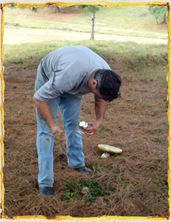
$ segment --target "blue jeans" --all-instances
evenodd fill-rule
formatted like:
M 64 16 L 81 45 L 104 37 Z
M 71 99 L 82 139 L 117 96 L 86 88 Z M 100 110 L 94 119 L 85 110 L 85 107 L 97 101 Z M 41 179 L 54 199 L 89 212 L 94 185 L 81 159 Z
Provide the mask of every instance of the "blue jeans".
M 56 122 L 56 118 L 58 109 L 59 106 L 61 114 L 65 131 L 66 139 L 66 151 L 68 166 L 72 168 L 76 168 L 85 165 L 84 160 L 83 148 L 82 139 L 82 135 L 78 128 L 80 120 L 80 109 L 82 96 L 77 96 L 69 94 L 65 94 L 49 101 L 48 104 L 52 115 L 55 122 Z M 39 187 L 52 187 L 54 182 L 54 168 L 53 170 L 54 164 L 53 153 L 54 141 L 54 137 L 44 120 L 42 119 L 37 110 L 36 109 L 37 131 L 37 137 L 36 141 L 38 157 L 38 168 L 39 166 L 38 181 Z M 35 91 L 37 90 L 45 83 L 38 69 L 38 72 L 35 84 Z

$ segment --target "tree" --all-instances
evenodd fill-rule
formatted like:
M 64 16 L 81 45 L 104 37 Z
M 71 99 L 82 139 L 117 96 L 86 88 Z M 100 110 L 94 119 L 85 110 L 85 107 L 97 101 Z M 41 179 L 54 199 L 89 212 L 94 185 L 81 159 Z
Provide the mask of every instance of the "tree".
M 153 16 L 154 16 L 157 23 L 158 24 L 163 23 L 167 24 L 167 18 L 168 14 L 167 7 L 163 6 L 149 6 L 149 10 Z
M 56 5 L 54 5 L 54 9 L 55 13 L 59 13 L 60 12 L 60 8 Z
M 12 3 L 7 6 L 10 8 L 15 8 L 15 4 L 13 3 Z
M 38 8 L 39 7 L 34 6 L 30 8 L 32 9 L 31 10 L 35 12 L 37 12 Z
M 91 29 L 90 36 L 90 40 L 94 40 L 94 34 L 95 20 L 95 16 L 96 12 L 100 9 L 99 8 L 98 6 L 87 5 L 89 6 L 81 6 L 82 8 L 87 10 L 87 11 L 91 12 Z

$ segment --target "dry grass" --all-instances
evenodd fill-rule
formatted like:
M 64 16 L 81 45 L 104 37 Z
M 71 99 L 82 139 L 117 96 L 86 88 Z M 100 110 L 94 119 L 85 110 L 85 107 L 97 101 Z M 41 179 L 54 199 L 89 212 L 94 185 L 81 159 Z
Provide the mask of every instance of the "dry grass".
M 24 68 L 19 64 L 6 63 L 5 80 L 6 84 L 5 91 L 5 166 L 4 170 L 5 188 L 5 215 L 12 217 L 19 215 L 44 215 L 48 217 L 53 217 L 59 215 L 68 215 L 81 217 L 107 215 L 136 216 L 157 216 L 164 217 L 168 216 L 167 155 L 167 135 L 168 131 L 167 110 L 167 83 L 165 79 L 167 72 L 167 60 L 163 59 L 161 62 L 155 62 L 156 57 L 152 57 L 148 65 L 138 65 L 135 57 L 125 61 L 120 57 L 103 53 L 103 55 L 115 71 L 121 74 L 123 81 L 121 98 L 109 104 L 105 115 L 105 119 L 102 128 L 92 137 L 83 136 L 84 144 L 84 150 L 86 158 L 86 165 L 95 170 L 91 176 L 86 176 L 74 171 L 67 167 L 64 145 L 56 141 L 54 150 L 55 164 L 55 182 L 54 189 L 56 194 L 52 197 L 44 197 L 40 196 L 36 187 L 37 169 L 37 158 L 35 142 L 36 132 L 36 123 L 34 106 L 32 100 L 36 70 L 36 66 L 34 65 Z M 84 180 L 90 183 L 97 182 L 103 190 L 111 191 L 109 196 L 97 196 L 94 203 L 86 202 L 84 198 L 73 199 L 70 201 L 62 201 L 61 199 L 64 187 L 70 183 L 74 184 L 79 183 Z M 119 155 L 114 155 L 107 159 L 100 159 L 101 151 L 96 147 L 100 143 L 104 143 L 122 148 L 123 152 Z M 93 95 L 86 95 L 83 100 L 81 114 L 82 119 L 87 120 L 94 117 Z M 11 75 L 14 69 L 18 71 Z

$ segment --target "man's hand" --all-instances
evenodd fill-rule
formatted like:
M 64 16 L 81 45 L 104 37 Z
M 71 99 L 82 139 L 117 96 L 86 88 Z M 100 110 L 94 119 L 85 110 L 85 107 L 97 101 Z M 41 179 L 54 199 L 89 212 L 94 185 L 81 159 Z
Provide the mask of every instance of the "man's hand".
M 94 121 L 88 122 L 88 127 L 83 129 L 83 132 L 87 135 L 92 135 L 98 130 L 102 123 L 106 107 L 108 103 L 109 102 L 107 102 L 103 100 L 99 100 L 101 101 L 96 100 L 95 103 L 95 108 L 96 120 Z
M 66 140 L 66 137 L 64 132 L 60 127 L 56 126 L 54 126 L 51 130 L 51 131 L 56 138 L 57 136 L 58 141 L 63 142 L 67 141 Z
M 45 121 L 53 135 L 58 135 L 59 140 L 64 141 L 65 141 L 65 136 L 64 131 L 57 126 L 56 125 L 56 124 L 53 119 L 49 108 L 48 102 L 38 100 L 35 98 L 33 98 L 34 102 L 39 113 L 43 120 Z
M 63 132 L 63 130 L 59 127 L 55 125 L 55 127 L 54 125 L 51 129 L 51 132 L 54 134 L 62 134 Z
M 96 100 L 95 103 L 95 108 L 96 120 L 94 121 L 86 122 L 88 123 L 88 127 L 87 128 L 83 128 L 82 131 L 87 135 L 92 135 L 98 130 L 102 123 L 106 107 L 108 103 L 109 102 L 107 102 L 103 100 L 99 100 L 101 101 Z
M 83 132 L 87 135 L 93 135 L 98 129 L 101 125 L 101 121 L 90 121 L 92 122 L 88 122 L 88 127 L 83 129 Z

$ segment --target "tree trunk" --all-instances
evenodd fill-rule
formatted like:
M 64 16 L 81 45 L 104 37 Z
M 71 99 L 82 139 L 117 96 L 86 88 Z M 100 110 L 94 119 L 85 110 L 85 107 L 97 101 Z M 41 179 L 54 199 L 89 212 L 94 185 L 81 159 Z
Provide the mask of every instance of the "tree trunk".
M 55 13 L 59 13 L 60 12 L 60 8 L 56 5 L 54 5 L 54 9 Z
M 95 18 L 95 13 L 92 13 L 91 18 L 91 29 L 90 40 L 94 40 L 94 32 Z

